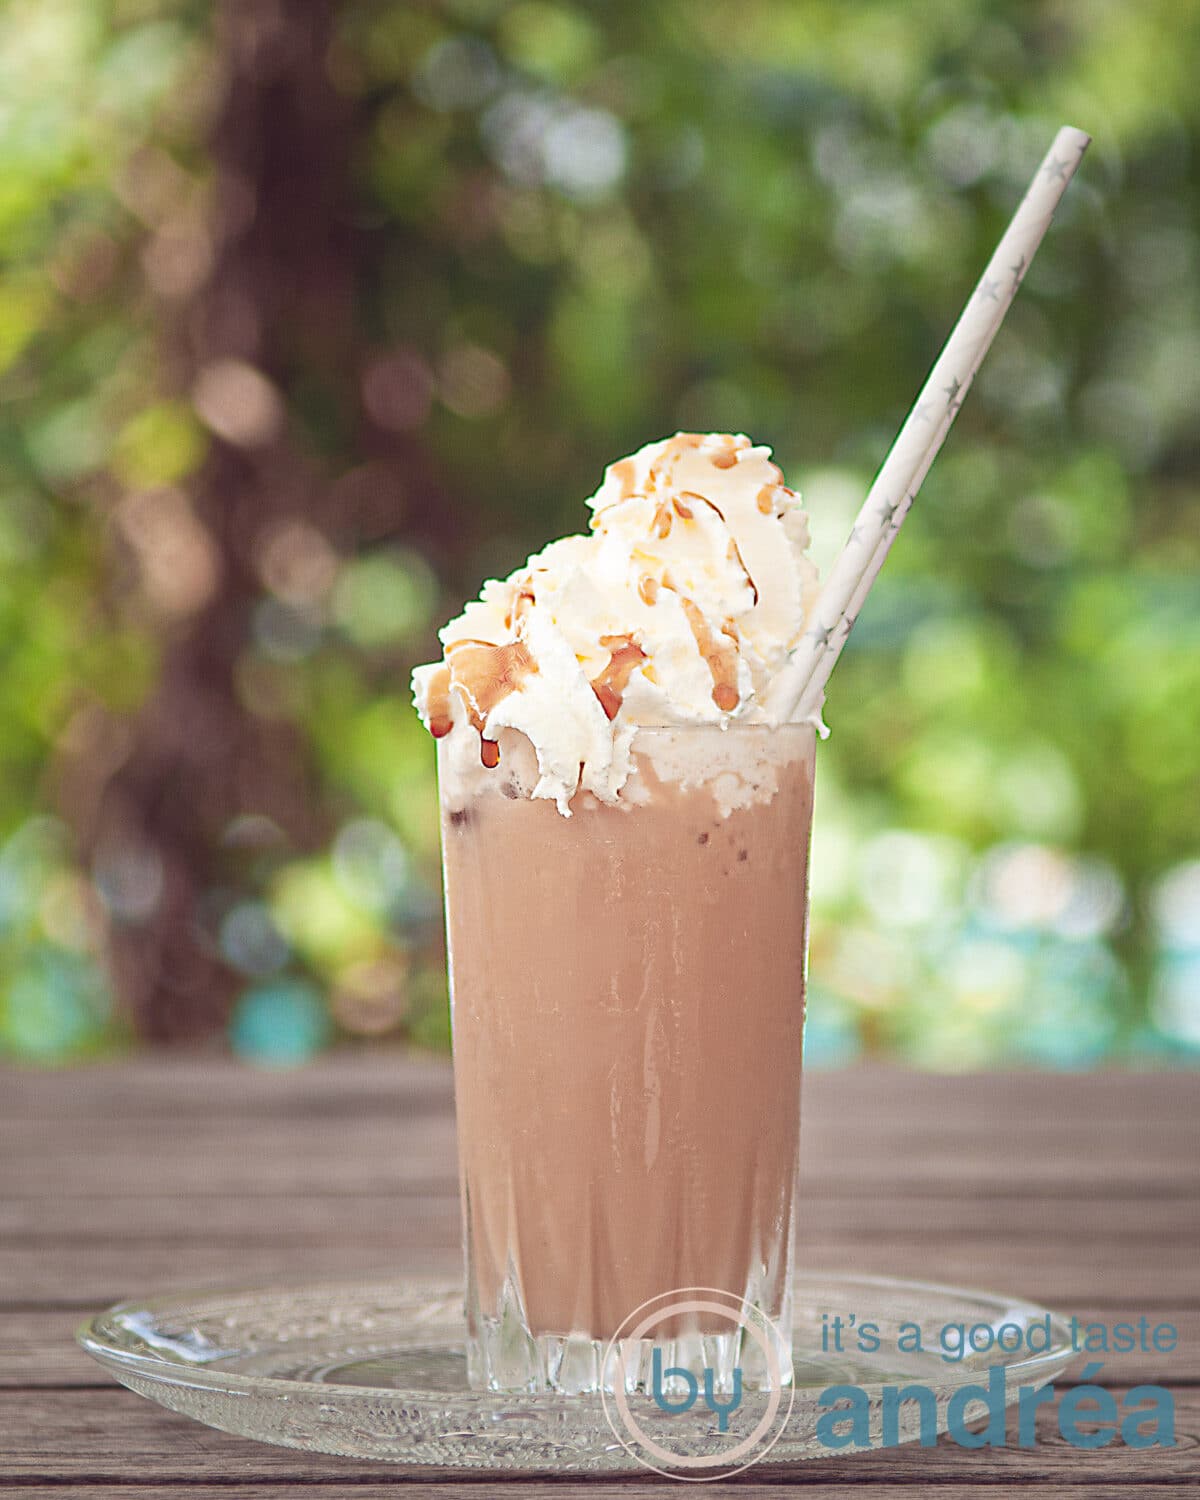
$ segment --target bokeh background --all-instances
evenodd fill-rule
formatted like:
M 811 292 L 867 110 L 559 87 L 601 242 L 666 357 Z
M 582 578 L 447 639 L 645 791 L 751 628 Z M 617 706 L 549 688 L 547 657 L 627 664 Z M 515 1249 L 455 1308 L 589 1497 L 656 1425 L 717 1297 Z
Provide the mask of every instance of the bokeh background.
M 579 529 L 604 463 L 675 428 L 744 430 L 770 445 L 811 508 L 819 556 L 830 558 L 934 355 L 1058 123 L 1085 126 L 1097 139 L 854 635 L 829 692 L 816 837 L 810 1057 L 834 1063 L 879 1050 L 931 1067 L 1200 1059 L 1200 8 L 1190 0 L 738 0 L 519 0 L 6 0 L 0 32 L 0 1054 L 46 1065 L 145 1044 L 193 1043 L 283 1065 L 335 1044 L 448 1043 L 432 748 L 409 706 L 407 674 L 466 596 L 553 535 Z

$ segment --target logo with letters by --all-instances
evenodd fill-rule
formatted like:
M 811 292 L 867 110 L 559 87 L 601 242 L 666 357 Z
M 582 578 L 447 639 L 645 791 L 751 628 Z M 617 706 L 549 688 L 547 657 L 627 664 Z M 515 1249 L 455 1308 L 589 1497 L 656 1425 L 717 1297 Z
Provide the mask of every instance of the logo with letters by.
M 726 1478 L 761 1460 L 779 1439 L 790 1416 L 794 1399 L 790 1343 L 771 1319 L 743 1299 L 717 1288 L 689 1287 L 666 1292 L 643 1303 L 623 1321 L 605 1350 L 602 1402 L 609 1425 L 626 1451 L 648 1468 L 673 1478 L 695 1482 Z

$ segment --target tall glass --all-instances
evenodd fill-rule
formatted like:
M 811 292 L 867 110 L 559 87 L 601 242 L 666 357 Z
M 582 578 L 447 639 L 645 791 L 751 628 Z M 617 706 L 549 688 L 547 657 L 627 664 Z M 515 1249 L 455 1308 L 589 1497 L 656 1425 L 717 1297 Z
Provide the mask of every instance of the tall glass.
M 649 1298 L 688 1286 L 715 1288 L 748 1302 L 790 1336 L 814 751 L 811 726 L 643 729 L 635 740 L 634 771 L 616 807 L 577 797 L 569 819 L 547 801 L 530 799 L 502 763 L 468 799 L 452 787 L 447 757 L 440 753 L 458 1140 L 466 1261 L 469 1378 L 474 1389 L 583 1391 L 601 1388 L 604 1347 L 630 1313 Z M 686 1368 L 711 1360 L 729 1326 L 707 1328 L 702 1321 L 676 1329 L 670 1359 Z M 766 1369 L 745 1368 L 746 1383 L 762 1388 L 772 1380 Z

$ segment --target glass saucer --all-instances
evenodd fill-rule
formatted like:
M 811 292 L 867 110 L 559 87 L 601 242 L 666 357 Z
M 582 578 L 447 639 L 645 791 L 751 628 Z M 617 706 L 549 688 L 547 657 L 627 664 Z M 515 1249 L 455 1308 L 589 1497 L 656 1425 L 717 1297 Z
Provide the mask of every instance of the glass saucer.
M 441 1281 L 384 1279 L 179 1293 L 120 1303 L 90 1320 L 77 1333 L 81 1346 L 131 1389 L 177 1412 L 222 1430 L 274 1444 L 413 1465 L 555 1473 L 629 1470 L 640 1464 L 610 1423 L 602 1397 L 473 1392 L 467 1388 L 461 1290 Z M 986 1385 L 989 1366 L 1003 1362 L 1006 1406 L 1015 1401 L 1021 1388 L 1042 1386 L 1062 1372 L 1074 1357 L 1067 1328 L 1045 1309 L 1003 1296 L 881 1277 L 804 1273 L 795 1279 L 795 1400 L 767 1460 L 772 1466 L 838 1453 L 818 1439 L 819 1396 L 831 1385 L 860 1386 L 870 1400 L 871 1446 L 882 1446 L 882 1387 L 923 1385 L 936 1394 L 938 1431 L 946 1429 L 948 1402 L 963 1385 Z M 712 1452 L 716 1425 L 701 1401 L 689 1413 L 665 1418 L 645 1396 L 629 1397 L 629 1407 L 670 1435 L 673 1452 Z M 959 1325 L 981 1345 L 1007 1324 L 1006 1343 L 1022 1342 L 1020 1352 L 980 1351 L 949 1362 L 943 1352 L 959 1343 Z M 918 1436 L 917 1401 L 900 1406 L 898 1441 Z M 897 1353 L 897 1336 L 905 1323 L 919 1327 L 924 1351 Z M 877 1325 L 879 1352 L 859 1353 L 856 1334 L 866 1322 Z M 745 1419 L 753 1420 L 765 1397 L 750 1392 Z M 846 1353 L 832 1352 L 838 1317 Z

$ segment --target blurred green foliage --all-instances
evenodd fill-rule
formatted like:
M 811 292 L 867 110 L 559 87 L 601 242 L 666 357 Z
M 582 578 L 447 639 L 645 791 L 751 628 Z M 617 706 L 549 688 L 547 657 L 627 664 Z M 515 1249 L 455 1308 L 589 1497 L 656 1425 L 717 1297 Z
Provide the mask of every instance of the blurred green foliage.
M 336 1034 L 445 1040 L 432 748 L 408 706 L 407 668 L 437 650 L 433 631 L 487 575 L 507 572 L 549 536 L 578 529 L 604 463 L 676 428 L 742 430 L 769 444 L 812 511 L 817 551 L 828 562 L 938 347 L 1056 126 L 1069 120 L 1097 138 L 830 684 L 814 864 L 811 1055 L 833 1062 L 878 1048 L 933 1067 L 1020 1061 L 1083 1067 L 1108 1056 L 1192 1057 L 1200 1053 L 1200 113 L 1200 9 L 1189 0 L 866 0 L 664 0 L 576 5 L 538 0 L 342 0 L 326 65 L 354 118 L 351 201 L 374 251 L 354 269 L 363 369 L 332 396 L 322 369 L 283 392 L 290 433 L 337 484 L 361 474 L 353 411 L 416 441 L 462 510 L 453 539 L 416 549 L 404 531 L 352 556 L 306 544 L 307 585 L 270 566 L 239 670 L 251 710 L 295 722 L 307 736 L 338 831 L 328 850 L 263 866 L 247 860 L 221 898 L 220 945 L 245 984 L 229 1024 L 234 1048 L 266 1063 L 301 1058 Z M 189 520 L 142 540 L 133 575 L 114 571 L 114 536 L 143 495 L 192 481 L 219 425 L 198 389 L 180 389 L 159 335 L 210 274 L 212 185 L 206 142 L 222 100 L 221 40 L 209 7 L 175 0 L 12 0 L 0 15 L 0 783 L 0 1052 L 49 1062 L 122 1042 L 126 1033 L 104 977 L 105 931 L 137 909 L 137 894 L 77 865 L 58 808 L 58 766 L 97 709 L 121 724 L 154 685 L 165 638 L 204 579 L 178 563 L 207 544 Z

